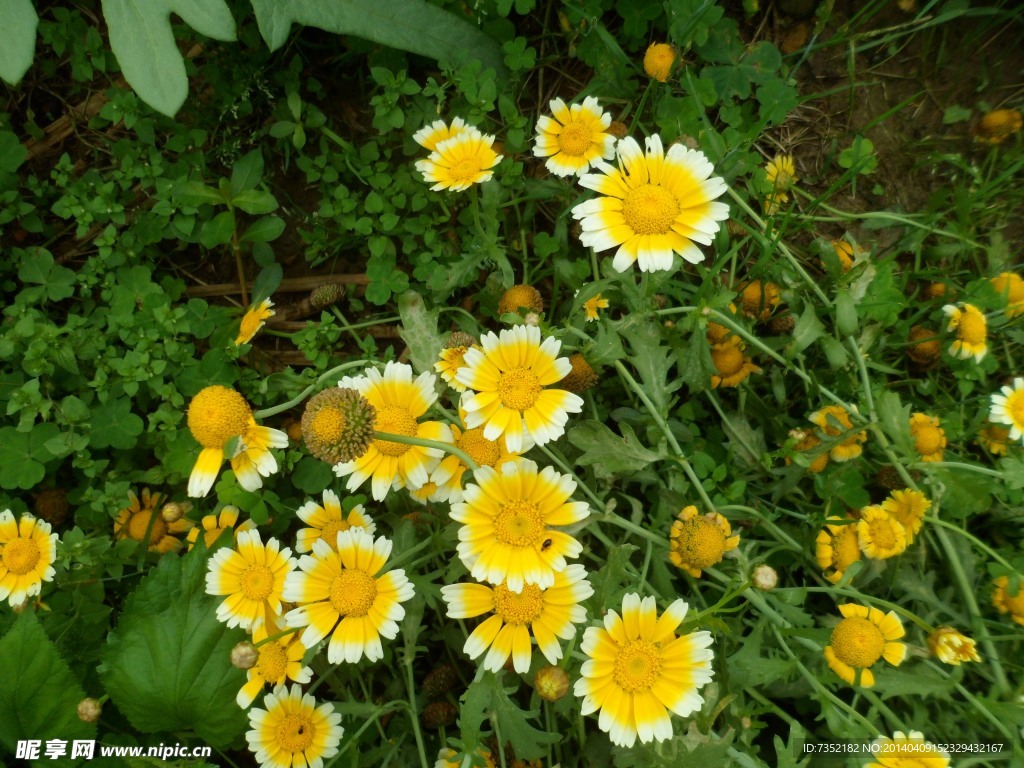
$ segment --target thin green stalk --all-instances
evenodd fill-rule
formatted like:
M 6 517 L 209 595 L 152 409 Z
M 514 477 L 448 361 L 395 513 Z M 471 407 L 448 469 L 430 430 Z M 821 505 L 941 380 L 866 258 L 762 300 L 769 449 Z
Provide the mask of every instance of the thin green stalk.
M 406 682 L 409 710 L 409 715 L 419 755 L 421 768 L 430 768 L 431 764 L 427 758 L 425 744 L 420 727 L 415 700 L 415 684 L 412 665 L 414 655 L 407 646 L 403 661 L 406 673 Z
M 323 374 L 312 384 L 307 387 L 298 395 L 290 400 L 278 405 L 263 409 L 254 412 L 253 417 L 261 420 L 285 411 L 300 404 L 324 382 L 334 375 L 353 368 L 365 368 L 369 363 L 364 360 L 346 362 L 330 369 Z
M 658 535 L 647 529 L 637 525 L 613 512 L 603 514 L 598 520 L 600 522 L 605 522 L 628 531 L 650 542 L 659 544 L 663 546 L 667 546 L 667 537 Z
M 1005 476 L 1002 472 L 984 467 L 961 462 L 949 462 L 942 461 L 938 462 L 919 462 L 908 465 L 908 469 L 926 470 L 940 468 L 958 469 L 977 473 L 997 478 L 1001 480 L 1005 480 Z
M 375 439 L 415 446 L 438 449 L 456 456 L 472 471 L 478 470 L 479 466 L 467 453 L 453 444 L 424 438 L 374 431 Z
M 680 464 L 697 493 L 700 497 L 707 511 L 715 511 L 715 507 L 678 443 L 666 422 L 650 399 L 621 362 L 617 359 L 614 364 L 621 377 L 643 403 L 666 438 L 670 446 L 675 453 L 675 460 Z
M 933 516 L 927 516 L 923 519 L 926 523 L 951 530 L 966 539 L 973 545 L 990 557 L 1011 571 L 1018 572 L 1016 568 L 1012 565 L 996 551 L 991 548 L 979 539 L 961 528 L 940 518 Z
M 258 648 L 268 643 L 275 642 L 281 638 L 299 631 L 300 627 L 295 627 L 286 629 L 273 635 L 271 635 L 256 643 L 254 643 L 254 647 Z

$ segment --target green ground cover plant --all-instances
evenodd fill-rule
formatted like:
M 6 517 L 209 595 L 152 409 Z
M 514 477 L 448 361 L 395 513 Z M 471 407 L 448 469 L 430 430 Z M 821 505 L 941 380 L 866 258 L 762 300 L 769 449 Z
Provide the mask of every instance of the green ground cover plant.
M 8 97 L 0 125 L 0 763 L 135 766 L 617 766 L 1016 765 L 1024 761 L 1023 351 L 1021 41 L 1024 31 L 1011 3 L 734 3 L 715 0 L 352 3 L 82 1 L 44 6 L 12 1 L 2 12 L 12 43 L 0 55 Z M 144 753 L 169 743 L 194 752 Z

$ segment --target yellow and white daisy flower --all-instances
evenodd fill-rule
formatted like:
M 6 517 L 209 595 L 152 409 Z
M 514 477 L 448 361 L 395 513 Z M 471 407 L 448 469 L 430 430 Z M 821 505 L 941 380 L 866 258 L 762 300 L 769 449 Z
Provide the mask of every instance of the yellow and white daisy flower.
M 431 191 L 451 190 L 460 191 L 467 189 L 474 184 L 482 183 L 491 179 L 493 175 L 493 169 L 503 158 L 491 148 L 496 137 L 484 134 L 474 127 L 467 126 L 457 134 L 438 143 L 428 158 L 418 160 L 415 165 L 427 182 L 434 182 Z
M 861 560 L 861 550 L 857 532 L 858 524 L 851 518 L 830 518 L 842 521 L 848 520 L 852 522 L 826 523 L 825 527 L 820 531 L 816 539 L 815 557 L 819 566 L 825 571 L 825 575 L 833 584 L 841 580 L 846 570 L 855 562 Z
M 245 734 L 249 748 L 262 768 L 323 768 L 325 758 L 336 756 L 344 729 L 340 724 L 341 717 L 329 702 L 318 706 L 312 694 L 302 695 L 301 685 L 293 684 L 290 688 L 281 684 L 263 698 L 264 709 L 255 708 L 249 711 L 250 730 Z
M 267 684 L 273 687 L 286 684 L 289 679 L 297 683 L 309 683 L 312 677 L 312 669 L 301 664 L 307 648 L 300 642 L 299 632 L 295 631 L 268 642 L 263 642 L 283 632 L 282 628 L 272 621 L 268 621 L 253 632 L 252 642 L 256 647 L 258 658 L 256 664 L 247 671 L 247 681 L 236 697 L 236 702 L 243 710 L 248 708 Z
M 843 604 L 838 607 L 843 618 L 832 632 L 830 643 L 824 650 L 824 655 L 830 668 L 846 683 L 854 685 L 859 670 L 861 687 L 872 687 L 875 681 L 874 674 L 869 668 L 882 658 L 894 666 L 900 666 L 906 655 L 906 645 L 897 641 L 906 634 L 902 624 L 894 610 L 884 614 L 881 610 L 854 604 Z
M 465 385 L 458 383 L 455 378 L 458 371 L 464 364 L 464 356 L 466 351 L 471 348 L 480 349 L 475 338 L 468 334 L 461 332 L 453 332 L 446 341 L 434 365 L 434 370 L 441 376 L 444 381 L 456 391 L 460 393 L 466 391 Z
M 231 627 L 239 626 L 248 631 L 253 631 L 269 620 L 281 613 L 282 597 L 286 575 L 295 568 L 296 562 L 288 548 L 281 549 L 279 541 L 272 538 L 264 545 L 257 530 L 238 532 L 235 549 L 221 548 L 209 560 L 206 578 L 206 593 L 212 595 L 227 595 L 226 599 L 217 608 L 217 618 Z
M 277 314 L 272 308 L 275 304 L 269 299 L 265 299 L 259 305 L 252 307 L 246 312 L 241 321 L 239 333 L 235 341 L 236 346 L 249 342 L 265 324 L 266 320 Z
M 337 551 L 321 539 L 313 542 L 312 555 L 303 555 L 299 560 L 299 570 L 289 575 L 284 588 L 284 599 L 300 605 L 284 616 L 288 627 L 305 627 L 301 640 L 306 647 L 312 647 L 330 634 L 328 661 L 333 664 L 357 662 L 364 656 L 372 662 L 384 657 L 380 638 L 394 639 L 398 632 L 398 623 L 406 615 L 402 604 L 414 596 L 414 589 L 402 569 L 382 573 L 392 550 L 392 542 L 382 536 L 375 540 L 363 528 L 351 528 L 337 534 Z
M 130 539 L 141 543 L 149 531 L 148 550 L 154 552 L 165 553 L 178 550 L 183 544 L 180 534 L 188 532 L 194 527 L 194 522 L 183 517 L 169 524 L 164 521 L 160 508 L 166 496 L 159 493 L 153 493 L 147 488 L 143 488 L 141 498 L 133 491 L 129 490 L 129 506 L 119 511 L 118 516 L 114 522 L 114 532 L 117 539 Z
M 535 326 L 519 325 L 509 329 L 503 329 L 499 336 L 491 332 L 480 339 L 482 350 L 470 349 L 465 353 L 463 366 L 456 375 L 456 380 L 475 392 L 474 396 L 462 398 L 461 404 L 466 412 L 466 426 L 471 429 L 482 426 L 487 440 L 498 440 L 502 435 L 509 451 L 515 453 L 523 452 L 524 436 L 528 434 L 538 446 L 559 438 L 564 432 L 569 413 L 581 412 L 583 399 L 567 390 L 550 388 L 568 375 L 572 368 L 568 359 L 557 357 L 562 344 L 552 336 L 542 340 L 540 329 Z
M 591 96 L 584 99 L 583 103 L 567 106 L 562 99 L 556 98 L 548 105 L 553 117 L 541 116 L 537 122 L 537 134 L 533 151 L 534 156 L 547 158 L 544 165 L 550 172 L 561 177 L 580 175 L 589 170 L 593 161 L 599 159 L 610 160 L 614 155 L 615 139 L 607 130 L 612 121 L 611 115 L 601 109 L 597 99 Z
M 964 303 L 961 308 L 954 305 L 944 305 L 943 311 L 949 318 L 947 330 L 956 332 L 957 338 L 950 344 L 949 351 L 950 355 L 958 358 L 965 359 L 973 356 L 976 363 L 981 361 L 987 353 L 987 321 L 984 314 L 974 305 Z
M 454 117 L 450 125 L 441 120 L 437 120 L 414 133 L 413 139 L 429 151 L 435 150 L 438 144 L 462 133 L 467 127 L 462 117 Z
M 361 528 L 371 535 L 375 532 L 376 526 L 372 519 L 366 512 L 362 504 L 353 504 L 346 516 L 339 498 L 335 492 L 329 489 L 324 491 L 322 506 L 311 500 L 307 502 L 297 510 L 297 515 L 307 524 L 313 527 L 300 529 L 296 535 L 296 553 L 306 553 L 312 551 L 312 546 L 315 541 L 322 539 L 333 549 L 337 548 L 337 534 L 350 528 Z
M 500 440 L 487 440 L 482 427 L 466 430 L 452 424 L 450 428 L 454 439 L 454 445 L 469 454 L 478 466 L 492 467 L 499 471 L 504 464 L 518 460 L 519 455 L 508 451 L 504 441 Z M 462 480 L 468 467 L 457 455 L 449 454 L 442 459 L 431 475 L 430 480 L 435 487 L 434 493 L 429 496 L 429 501 L 447 501 L 451 503 L 461 502 L 463 498 Z M 533 447 L 532 441 L 527 440 L 526 450 Z
M 464 492 L 464 501 L 452 505 L 451 518 L 460 523 L 458 553 L 474 579 L 507 586 L 513 592 L 520 593 L 529 583 L 546 590 L 555 584 L 555 573 L 566 570 L 566 558 L 578 558 L 583 545 L 570 535 L 553 527 L 574 525 L 590 515 L 587 503 L 569 501 L 577 482 L 547 466 L 540 472 L 535 462 L 524 459 L 511 463 L 506 463 L 499 472 L 489 467 L 482 467 L 474 473 L 475 484 L 468 484 Z
M 26 599 L 40 594 L 43 581 L 52 581 L 55 575 L 53 564 L 56 558 L 56 546 L 59 534 L 52 533 L 50 524 L 28 513 L 23 513 L 18 521 L 9 509 L 0 514 L 0 601 L 7 599 L 11 607 L 22 604 Z
M 670 270 L 674 252 L 690 263 L 701 263 L 705 257 L 695 243 L 709 245 L 720 227 L 719 222 L 728 218 L 729 208 L 723 203 L 711 202 L 726 192 L 725 180 L 711 176 L 714 168 L 703 153 L 675 144 L 665 153 L 660 137 L 655 135 L 646 139 L 646 155 L 632 138 L 623 139 L 617 146 L 619 169 L 596 159 L 593 164 L 602 172 L 582 175 L 579 184 L 603 195 L 575 206 L 571 214 L 582 223 L 581 243 L 599 252 L 618 246 L 612 265 L 620 273 L 636 262 L 641 271 Z
M 704 700 L 697 691 L 712 680 L 712 636 L 705 630 L 679 636 L 675 634 L 689 607 L 682 599 L 675 600 L 659 618 L 654 596 L 641 599 L 637 593 L 629 593 L 623 598 L 622 617 L 610 609 L 604 617 L 604 626 L 587 628 L 580 648 L 589 658 L 583 664 L 574 687 L 575 696 L 582 697 L 581 714 L 586 715 L 599 710 L 599 728 L 610 735 L 612 743 L 624 747 L 633 747 L 637 737 L 644 743 L 672 739 L 673 731 L 670 713 L 685 717 L 700 709 Z
M 256 529 L 256 525 L 251 519 L 244 521 L 239 525 L 237 523 L 240 511 L 235 505 L 225 505 L 218 514 L 205 515 L 202 519 L 199 526 L 194 526 L 189 529 L 187 537 L 189 551 L 195 546 L 201 532 L 206 549 L 212 548 L 226 530 L 232 529 L 235 538 L 242 532 Z
M 459 619 L 473 618 L 489 613 L 493 614 L 477 627 L 467 639 L 463 650 L 473 660 L 488 652 L 482 664 L 485 670 L 498 673 L 511 655 L 515 671 L 523 675 L 529 671 L 532 656 L 531 635 L 536 639 L 538 648 L 550 664 L 556 664 L 562 656 L 562 650 L 557 638 L 570 639 L 575 635 L 576 625 L 586 621 L 586 610 L 580 603 L 593 595 L 593 588 L 586 579 L 586 570 L 582 565 L 574 564 L 555 574 L 554 584 L 545 591 L 534 585 L 528 585 L 519 593 L 511 592 L 504 583 L 493 587 L 482 584 L 451 584 L 441 588 L 442 596 L 447 604 L 449 617 Z
M 908 735 L 896 730 L 891 739 L 880 735 L 869 747 L 874 760 L 866 764 L 864 768 L 946 768 L 951 764 L 948 752 L 925 740 L 923 733 L 918 731 L 910 731 Z
M 383 373 L 373 368 L 368 368 L 362 376 L 342 379 L 339 383 L 341 387 L 355 389 L 376 409 L 375 429 L 379 432 L 452 443 L 451 430 L 447 425 L 436 421 L 418 421 L 436 400 L 435 375 L 426 371 L 414 380 L 411 366 L 389 360 Z M 414 490 L 424 485 L 444 454 L 444 450 L 375 439 L 363 455 L 353 461 L 337 464 L 333 469 L 339 477 L 348 477 L 347 488 L 351 493 L 370 478 L 372 497 L 377 501 L 383 500 L 389 490 L 398 490 L 404 487 Z
M 989 423 L 980 429 L 975 442 L 990 453 L 994 455 L 1006 455 L 1008 451 L 1007 445 L 1010 434 L 1010 429 L 1005 426 Z
M 1012 272 L 1003 272 L 989 280 L 994 289 L 1007 303 L 1005 310 L 1007 317 L 1014 318 L 1024 314 L 1024 279 L 1019 274 Z
M 1024 377 L 1015 377 L 1011 385 L 1003 386 L 999 392 L 991 396 L 991 405 L 989 420 L 996 424 L 1002 424 L 1009 427 L 1009 440 L 1024 440 Z
M 228 457 L 240 486 L 247 491 L 254 491 L 262 487 L 262 477 L 268 477 L 277 471 L 277 462 L 269 448 L 284 448 L 288 446 L 288 436 L 282 431 L 257 425 L 249 405 L 238 392 L 219 384 L 203 388 L 192 400 L 188 409 L 188 427 L 202 449 L 190 476 L 187 494 L 192 497 L 202 497 L 208 494 L 215 481 L 225 457 L 225 449 L 233 439 L 238 438 L 234 454 Z

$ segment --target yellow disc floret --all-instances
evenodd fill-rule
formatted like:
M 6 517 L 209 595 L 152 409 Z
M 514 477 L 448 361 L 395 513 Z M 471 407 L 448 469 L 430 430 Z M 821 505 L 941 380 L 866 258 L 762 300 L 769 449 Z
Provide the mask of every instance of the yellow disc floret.
M 493 591 L 494 612 L 507 624 L 514 625 L 529 625 L 539 618 L 543 612 L 544 606 L 543 590 L 532 584 L 525 585 L 521 593 L 513 593 L 504 583 L 495 587 Z
M 868 668 L 880 659 L 885 648 L 885 638 L 880 628 L 873 622 L 865 618 L 854 616 L 843 619 L 834 629 L 831 638 L 831 646 L 837 658 L 852 667 L 859 668 Z
M 411 437 L 416 435 L 418 428 L 418 423 L 406 407 L 395 405 L 386 405 L 377 411 L 376 429 L 381 432 Z M 400 456 L 406 453 L 411 446 L 407 444 L 377 439 L 373 444 L 380 452 L 388 456 Z
M 194 397 L 189 406 L 187 419 L 189 428 L 196 440 L 205 448 L 222 448 L 231 438 L 244 434 L 252 421 L 251 409 L 241 394 L 229 388 L 217 384 L 203 389 Z
M 636 233 L 640 235 L 665 234 L 669 232 L 680 212 L 678 198 L 665 187 L 648 184 L 643 184 L 629 191 L 623 199 L 622 214 L 626 224 Z
M 656 80 L 663 83 L 667 81 L 677 57 L 676 49 L 667 43 L 655 43 L 650 45 L 644 55 L 643 64 L 646 74 Z
M 377 584 L 373 576 L 361 570 L 345 569 L 333 579 L 330 587 L 329 600 L 334 609 L 343 617 L 348 616 L 358 617 L 367 616 L 377 596 Z
M 456 445 L 465 452 L 480 466 L 488 466 L 492 467 L 496 465 L 501 455 L 500 447 L 496 441 L 487 440 L 484 436 L 482 426 L 462 432 L 456 441 Z
M 533 407 L 539 398 L 543 388 L 533 370 L 526 368 L 512 368 L 501 375 L 497 388 L 500 401 L 505 407 L 520 411 L 524 411 Z
M 9 541 L 0 551 L 0 561 L 9 572 L 18 576 L 22 576 L 32 571 L 36 566 L 41 558 L 41 551 L 34 540 L 26 538 L 16 538 Z
M 662 657 L 657 644 L 644 638 L 638 638 L 623 646 L 615 658 L 613 679 L 624 692 L 632 694 L 648 692 L 661 678 Z

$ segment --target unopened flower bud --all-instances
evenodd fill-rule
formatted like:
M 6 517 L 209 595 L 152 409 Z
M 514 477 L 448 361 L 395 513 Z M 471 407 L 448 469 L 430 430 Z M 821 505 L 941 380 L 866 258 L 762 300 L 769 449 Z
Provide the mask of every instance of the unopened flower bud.
M 538 670 L 535 677 L 534 686 L 540 696 L 545 700 L 554 702 L 565 696 L 569 689 L 569 678 L 565 670 L 558 666 L 549 665 Z
M 259 652 L 252 642 L 247 640 L 238 643 L 232 648 L 231 655 L 231 664 L 236 668 L 246 670 L 253 668 L 257 663 L 259 659 Z
M 311 305 L 318 310 L 322 310 L 339 302 L 345 296 L 345 289 L 343 285 L 336 283 L 326 283 L 314 289 L 311 293 L 309 299 Z
M 524 324 L 528 326 L 539 326 L 540 322 L 540 317 L 537 313 L 533 312 L 528 312 L 524 317 Z
M 778 575 L 775 569 L 766 564 L 759 564 L 754 569 L 752 575 L 752 582 L 756 588 L 763 591 L 767 591 L 775 588 L 778 582 Z
M 82 699 L 77 706 L 77 714 L 79 719 L 84 722 L 89 723 L 97 722 L 102 712 L 102 705 L 99 700 L 90 697 Z
M 161 510 L 161 517 L 165 523 L 170 524 L 180 520 L 187 512 L 191 510 L 192 506 L 191 502 L 186 501 L 182 502 L 170 502 L 164 505 Z
M 957 666 L 962 662 L 981 662 L 980 657 L 975 647 L 975 641 L 967 637 L 952 627 L 942 626 L 934 630 L 928 637 L 928 646 L 933 655 L 945 664 Z

